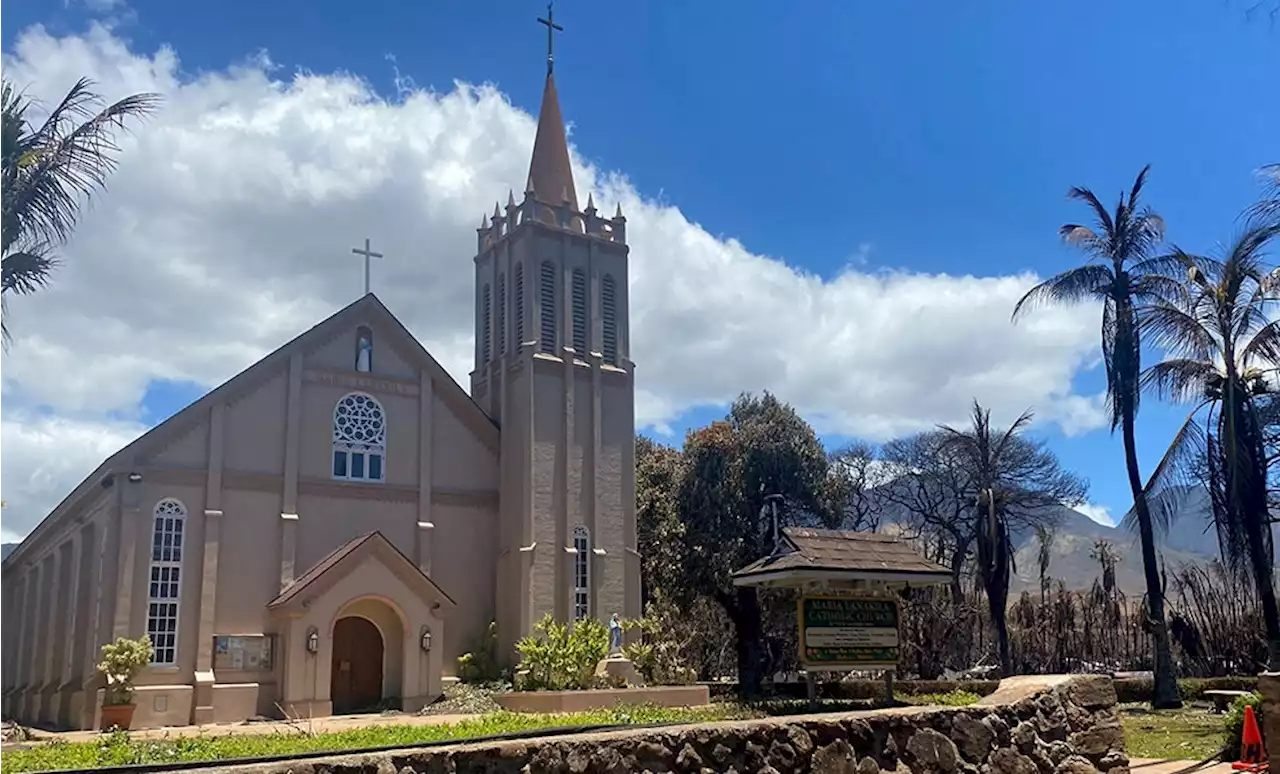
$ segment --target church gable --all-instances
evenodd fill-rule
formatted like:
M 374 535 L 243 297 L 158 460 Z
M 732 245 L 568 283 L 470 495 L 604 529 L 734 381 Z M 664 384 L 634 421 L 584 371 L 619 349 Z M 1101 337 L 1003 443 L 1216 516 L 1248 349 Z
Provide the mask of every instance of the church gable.
M 283 473 L 287 409 L 287 371 L 282 367 L 245 395 L 228 404 L 224 421 L 224 464 L 227 468 L 238 471 L 279 475 Z
M 437 402 L 445 405 L 483 446 L 497 452 L 498 428 L 374 295 L 369 294 L 308 330 L 142 436 L 115 456 L 122 458 L 131 457 L 163 466 L 200 467 L 206 464 L 209 445 L 209 413 L 215 404 L 227 404 L 232 416 L 228 416 L 228 450 L 244 448 L 244 455 L 233 454 L 226 463 L 229 468 L 272 473 L 284 462 L 272 455 L 284 445 L 271 443 L 261 433 L 277 425 L 283 434 L 287 407 L 289 360 L 296 354 L 301 354 L 303 386 L 327 386 L 324 409 L 307 411 L 304 397 L 303 426 L 321 424 L 324 463 L 315 467 L 321 472 L 328 471 L 333 429 L 331 422 L 338 401 L 349 393 L 366 393 L 383 403 L 385 395 L 406 405 L 417 403 L 423 371 L 429 379 Z M 304 439 L 303 462 L 309 453 Z M 408 462 L 408 448 L 400 457 Z M 246 460 L 243 469 L 234 459 Z
M 157 447 L 143 458 L 145 462 L 165 467 L 199 468 L 205 466 L 207 459 L 209 426 L 206 417 L 193 417 L 182 426 L 178 426 L 175 416 L 155 429 L 174 430 L 171 441 Z M 175 422 L 175 426 L 171 428 L 164 427 L 169 422 Z
M 325 371 L 366 373 L 387 378 L 417 381 L 419 368 L 413 353 L 404 351 L 403 345 L 381 320 L 370 319 L 373 315 L 352 321 L 336 332 L 326 341 L 306 353 L 304 363 L 306 368 Z

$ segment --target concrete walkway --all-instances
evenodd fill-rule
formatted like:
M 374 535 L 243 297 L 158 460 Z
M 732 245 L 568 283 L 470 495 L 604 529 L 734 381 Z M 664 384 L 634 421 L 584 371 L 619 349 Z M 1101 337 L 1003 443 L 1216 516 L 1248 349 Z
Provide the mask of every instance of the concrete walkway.
M 1164 760 L 1133 758 L 1130 762 L 1130 769 L 1133 774 L 1176 774 L 1187 770 L 1197 765 L 1199 761 L 1183 760 Z M 1229 763 L 1219 762 L 1195 769 L 1193 774 L 1231 774 L 1233 770 Z

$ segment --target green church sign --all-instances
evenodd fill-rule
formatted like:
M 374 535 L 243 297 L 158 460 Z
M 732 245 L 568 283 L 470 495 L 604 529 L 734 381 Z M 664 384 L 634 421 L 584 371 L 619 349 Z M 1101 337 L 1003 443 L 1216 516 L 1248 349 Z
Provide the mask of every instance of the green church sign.
M 900 658 L 900 610 L 897 600 L 892 598 L 854 597 L 823 595 L 805 595 L 800 598 L 798 605 L 799 633 L 799 660 L 805 667 L 821 669 L 892 669 L 898 665 Z

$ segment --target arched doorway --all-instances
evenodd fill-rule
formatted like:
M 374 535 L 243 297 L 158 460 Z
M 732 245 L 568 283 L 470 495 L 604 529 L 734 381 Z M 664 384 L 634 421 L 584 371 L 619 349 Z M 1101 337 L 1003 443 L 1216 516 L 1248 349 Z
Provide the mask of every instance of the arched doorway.
M 334 626 L 331 683 L 331 698 L 334 715 L 374 709 L 383 697 L 383 677 L 384 643 L 379 628 L 366 618 L 358 616 L 348 616 L 338 619 Z

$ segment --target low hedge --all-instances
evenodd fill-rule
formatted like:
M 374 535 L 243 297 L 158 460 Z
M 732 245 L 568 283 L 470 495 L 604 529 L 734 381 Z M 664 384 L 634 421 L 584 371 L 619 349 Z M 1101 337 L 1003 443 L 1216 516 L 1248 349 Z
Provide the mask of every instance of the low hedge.
M 999 684 L 999 680 L 894 680 L 895 694 L 906 695 L 933 694 L 947 694 L 959 691 L 969 692 L 983 696 L 993 693 Z M 1177 680 L 1183 700 L 1202 700 L 1206 690 L 1237 690 L 1252 691 L 1256 689 L 1256 676 L 1228 676 L 1208 678 L 1184 678 Z M 885 684 L 882 680 L 828 680 L 818 684 L 819 697 L 825 699 L 878 699 L 884 696 Z M 1150 701 L 1153 691 L 1153 681 L 1149 678 L 1126 677 L 1115 680 L 1118 700 L 1123 703 L 1137 703 Z M 804 681 L 772 684 L 772 696 L 785 699 L 803 699 L 807 697 L 807 687 Z M 737 695 L 737 682 L 706 682 L 713 697 L 725 697 Z

